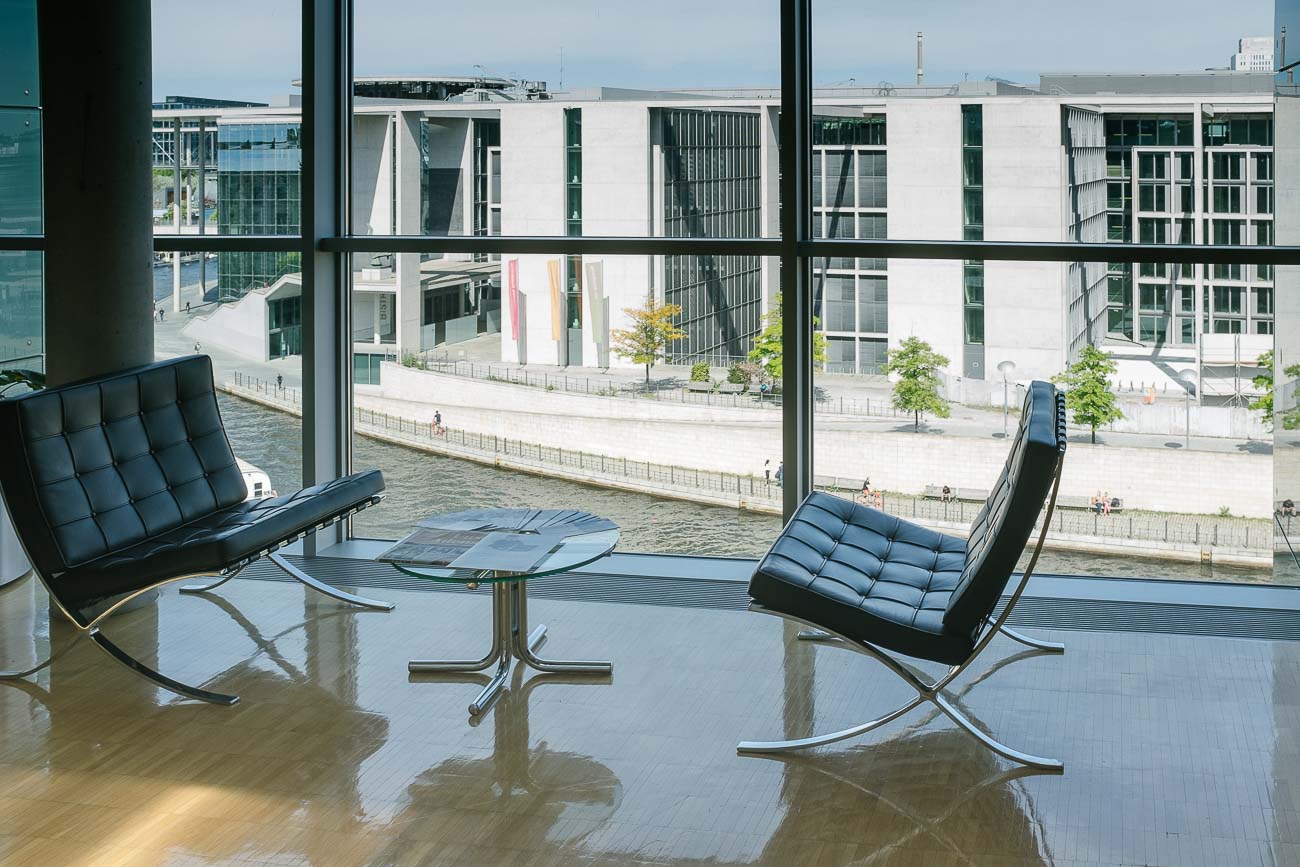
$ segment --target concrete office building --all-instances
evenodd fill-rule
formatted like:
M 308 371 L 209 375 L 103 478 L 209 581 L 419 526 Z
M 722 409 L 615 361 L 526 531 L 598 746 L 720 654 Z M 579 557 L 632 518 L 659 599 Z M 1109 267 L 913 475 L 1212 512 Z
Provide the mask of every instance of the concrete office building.
M 1182 75 L 1044 75 L 1036 88 L 986 80 L 945 87 L 819 89 L 813 148 L 814 231 L 821 237 L 1117 242 L 1270 243 L 1273 236 L 1272 79 L 1267 75 L 1207 71 Z M 537 88 L 466 90 L 447 99 L 359 98 L 354 119 L 353 221 L 358 231 L 376 234 L 462 234 L 741 237 L 775 236 L 778 218 L 777 93 L 761 89 L 644 92 L 608 88 L 554 94 Z M 828 339 L 827 372 L 878 373 L 888 346 L 919 335 L 951 360 L 949 375 L 984 380 L 1003 360 L 1015 363 L 1016 378 L 1051 376 L 1089 343 L 1103 345 L 1121 360 L 1121 379 L 1160 385 L 1185 368 L 1231 368 L 1230 382 L 1211 370 L 1209 392 L 1227 395 L 1248 387 L 1251 365 L 1272 338 L 1273 276 L 1267 267 L 1174 270 L 1157 265 L 1129 267 L 1118 254 L 1113 264 L 833 259 L 817 263 L 817 324 Z M 652 291 L 662 303 L 679 304 L 686 337 L 671 348 L 671 360 L 723 365 L 745 358 L 779 292 L 775 263 L 755 257 L 519 256 L 432 259 L 376 251 L 372 262 L 355 257 L 353 323 L 358 352 L 377 355 L 435 349 L 480 334 L 500 332 L 502 361 L 593 367 L 630 363 L 609 352 L 610 335 Z M 204 122 L 216 128 L 219 230 L 254 233 L 290 230 L 298 198 L 293 183 L 295 108 L 212 109 Z M 222 255 L 218 297 L 258 309 L 268 355 L 293 353 L 294 264 L 275 254 Z
M 1271 72 L 1275 69 L 1274 60 L 1274 41 L 1272 37 L 1266 36 L 1246 37 L 1239 40 L 1238 51 L 1232 56 L 1230 66 L 1233 71 L 1256 72 Z

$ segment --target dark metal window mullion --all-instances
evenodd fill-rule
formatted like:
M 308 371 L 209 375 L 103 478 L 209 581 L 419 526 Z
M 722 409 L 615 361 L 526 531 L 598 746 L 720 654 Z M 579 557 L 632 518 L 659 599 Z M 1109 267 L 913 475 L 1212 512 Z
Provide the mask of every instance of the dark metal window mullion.
M 780 274 L 783 305 L 783 356 L 782 401 L 784 516 L 787 521 L 813 485 L 813 344 L 811 259 L 802 253 L 800 243 L 811 237 L 811 134 L 812 128 L 811 29 L 812 0 L 781 0 L 781 103 L 779 136 L 780 188 Z

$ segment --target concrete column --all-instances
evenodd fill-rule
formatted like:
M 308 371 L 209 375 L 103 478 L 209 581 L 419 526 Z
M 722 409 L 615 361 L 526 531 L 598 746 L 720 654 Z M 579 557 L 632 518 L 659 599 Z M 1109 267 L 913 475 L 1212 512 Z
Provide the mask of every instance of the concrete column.
M 419 140 L 419 126 L 424 119 L 416 112 L 398 112 L 394 131 L 396 136 L 397 185 L 393 193 L 397 197 L 395 234 L 421 234 L 420 174 L 422 167 Z M 397 347 L 399 352 L 421 352 L 422 310 L 422 290 L 420 278 L 420 254 L 397 254 L 395 268 L 397 285 L 395 304 Z
M 151 20 L 149 0 L 121 0 L 113 3 L 40 1 L 46 212 L 45 294 L 47 367 L 51 386 L 150 362 L 154 359 L 152 276 L 151 157 Z

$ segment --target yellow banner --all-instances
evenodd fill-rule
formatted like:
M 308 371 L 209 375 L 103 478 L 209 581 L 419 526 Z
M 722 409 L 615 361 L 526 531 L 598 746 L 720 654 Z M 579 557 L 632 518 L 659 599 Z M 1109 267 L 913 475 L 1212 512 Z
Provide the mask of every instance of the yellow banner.
M 562 339 L 563 331 L 563 325 L 565 320 L 563 308 L 564 296 L 562 289 L 561 261 L 557 259 L 548 261 L 549 275 L 550 279 L 552 339 L 558 342 Z

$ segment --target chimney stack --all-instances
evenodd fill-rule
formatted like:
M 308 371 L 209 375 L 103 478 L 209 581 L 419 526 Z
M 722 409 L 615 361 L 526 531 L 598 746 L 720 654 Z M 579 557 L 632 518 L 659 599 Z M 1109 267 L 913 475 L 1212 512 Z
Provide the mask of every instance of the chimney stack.
M 917 31 L 917 57 L 916 84 L 919 86 L 923 84 L 924 75 L 923 70 L 923 32 Z

